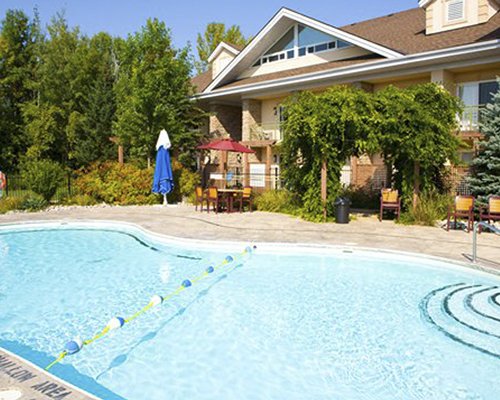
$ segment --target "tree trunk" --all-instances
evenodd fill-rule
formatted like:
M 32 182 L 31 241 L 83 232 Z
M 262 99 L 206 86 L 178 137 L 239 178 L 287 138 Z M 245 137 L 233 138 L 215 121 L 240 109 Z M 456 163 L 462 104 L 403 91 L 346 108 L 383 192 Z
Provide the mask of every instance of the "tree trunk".
M 321 197 L 323 208 L 323 218 L 325 222 L 327 218 L 327 164 L 326 160 L 323 160 L 322 164 L 321 173 Z
M 420 190 L 420 164 L 417 160 L 414 163 L 414 177 L 413 198 L 413 210 L 415 210 L 417 206 L 419 198 Z

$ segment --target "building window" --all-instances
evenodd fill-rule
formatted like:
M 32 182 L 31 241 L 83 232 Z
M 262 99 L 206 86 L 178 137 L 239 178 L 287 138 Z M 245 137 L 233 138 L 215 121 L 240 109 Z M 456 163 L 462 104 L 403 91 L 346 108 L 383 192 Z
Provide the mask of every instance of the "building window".
M 319 31 L 301 24 L 297 24 L 289 29 L 285 35 L 281 37 L 278 41 L 269 48 L 268 51 L 253 64 L 254 67 L 267 63 L 300 57 L 310 54 L 340 49 L 352 46 L 351 44 Z
M 477 131 L 479 127 L 481 115 L 481 111 L 484 106 L 493 102 L 493 96 L 499 89 L 499 84 L 495 81 L 487 81 L 483 82 L 474 82 L 459 84 L 458 87 L 458 96 L 464 104 L 464 110 L 460 119 L 461 129 L 463 131 Z
M 453 22 L 458 21 L 464 19 L 465 15 L 465 0 L 449 0 L 446 4 L 446 9 L 447 21 L 449 22 Z

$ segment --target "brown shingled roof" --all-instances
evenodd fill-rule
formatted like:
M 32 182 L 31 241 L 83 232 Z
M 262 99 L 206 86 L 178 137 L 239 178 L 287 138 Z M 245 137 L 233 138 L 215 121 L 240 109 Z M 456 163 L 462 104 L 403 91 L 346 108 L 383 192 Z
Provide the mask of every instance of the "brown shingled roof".
M 333 69 L 364 63 L 370 61 L 382 60 L 383 57 L 375 55 L 369 55 L 365 56 L 342 60 L 323 63 L 314 65 L 275 72 L 241 79 L 219 87 L 216 89 L 225 89 L 238 86 L 279 79 L 315 72 Z
M 411 54 L 448 48 L 500 38 L 500 11 L 486 23 L 444 32 L 427 35 L 425 33 L 425 10 L 421 8 L 412 9 L 344 26 L 339 29 L 404 54 Z M 334 69 L 375 60 L 383 58 L 376 55 L 331 62 L 272 73 L 237 80 L 217 88 L 217 89 L 234 87 L 254 83 L 268 81 L 320 71 Z M 198 76 L 192 80 L 199 79 L 203 84 L 199 83 L 197 92 L 201 92 L 210 84 L 211 78 L 210 74 L 210 81 L 206 81 L 207 77 Z
M 212 71 L 213 70 L 209 69 L 207 71 L 200 74 L 192 78 L 191 81 L 192 84 L 195 88 L 195 93 L 199 93 L 203 92 L 208 85 L 212 82 Z
M 340 29 L 386 47 L 405 54 L 410 54 L 436 50 L 500 38 L 500 13 L 496 14 L 486 23 L 439 33 L 425 35 L 425 10 L 421 8 L 412 9 L 365 21 L 344 26 Z

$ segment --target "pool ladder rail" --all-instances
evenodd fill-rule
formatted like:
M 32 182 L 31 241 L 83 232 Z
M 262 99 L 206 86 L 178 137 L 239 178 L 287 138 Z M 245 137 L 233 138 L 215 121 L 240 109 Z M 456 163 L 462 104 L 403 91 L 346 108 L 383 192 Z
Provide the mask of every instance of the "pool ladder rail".
M 500 229 L 497 228 L 493 225 L 483 221 L 479 222 L 474 222 L 473 233 L 472 256 L 472 263 L 476 264 L 477 262 L 477 237 L 478 231 L 480 227 L 486 227 L 493 231 L 496 235 L 500 234 Z
M 110 332 L 120 328 L 129 323 L 150 309 L 159 305 L 177 295 L 188 288 L 196 284 L 210 275 L 219 269 L 229 264 L 235 263 L 246 255 L 250 255 L 256 248 L 256 246 L 251 247 L 247 246 L 242 252 L 234 256 L 227 255 L 222 262 L 215 266 L 208 266 L 199 276 L 189 279 L 185 279 L 179 287 L 170 293 L 163 297 L 157 294 L 153 295 L 148 304 L 131 316 L 127 318 L 117 317 L 112 318 L 102 330 L 91 338 L 86 340 L 76 338 L 66 343 L 63 350 L 54 361 L 45 367 L 45 370 L 48 370 L 61 361 L 67 356 L 77 353 L 84 347 L 103 337 Z

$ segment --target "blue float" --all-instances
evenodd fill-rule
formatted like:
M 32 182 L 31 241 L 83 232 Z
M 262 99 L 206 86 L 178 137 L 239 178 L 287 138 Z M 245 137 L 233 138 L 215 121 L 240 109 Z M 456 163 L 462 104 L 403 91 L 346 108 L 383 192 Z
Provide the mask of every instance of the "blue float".
M 214 268 L 213 266 L 209 266 L 206 270 L 207 273 L 212 273 L 214 272 Z
M 191 281 L 187 279 L 188 280 L 184 280 L 182 283 L 182 286 L 185 288 L 190 287 L 192 285 Z
M 65 350 L 67 354 L 71 355 L 76 353 L 80 351 L 83 345 L 82 341 L 79 339 L 76 339 L 69 341 L 65 344 L 64 349 Z
M 225 261 L 229 263 L 233 261 L 233 257 L 231 256 L 227 256 L 225 259 Z

